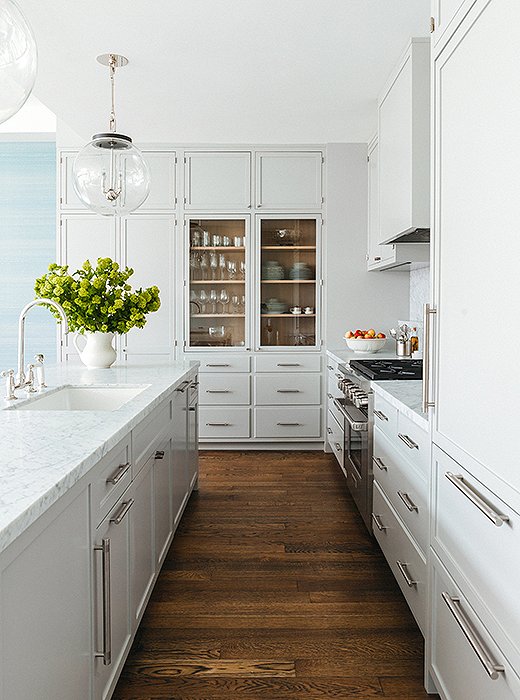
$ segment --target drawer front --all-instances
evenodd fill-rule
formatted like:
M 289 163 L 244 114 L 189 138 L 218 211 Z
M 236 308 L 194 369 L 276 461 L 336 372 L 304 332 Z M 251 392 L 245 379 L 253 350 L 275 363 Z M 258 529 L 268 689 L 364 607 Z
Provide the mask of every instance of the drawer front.
M 342 469 L 344 468 L 344 431 L 331 412 L 328 412 L 327 417 L 327 439 L 333 453 Z
M 428 433 L 400 412 L 398 412 L 397 429 L 397 443 L 403 455 L 421 469 L 426 477 L 429 473 L 430 455 L 430 443 Z
M 432 593 L 431 668 L 437 684 L 443 695 L 451 700 L 514 700 L 520 697 L 520 681 L 484 625 L 440 562 L 433 556 L 432 578 Z M 491 678 L 492 668 L 495 664 L 504 668 L 502 672 L 495 672 L 496 679 Z M 470 639 L 477 643 L 478 653 L 473 646 Z M 488 672 L 484 663 L 488 665 Z
M 342 413 L 337 407 L 332 398 L 332 400 L 328 398 L 327 401 L 327 407 L 329 411 L 333 414 L 337 422 L 343 427 L 345 423 L 345 419 Z
M 434 447 L 432 546 L 442 559 L 448 559 L 455 563 L 464 576 L 471 584 L 516 647 L 520 650 L 520 607 L 518 603 L 518 595 L 520 575 L 520 516 L 441 450 Z
M 269 374 L 255 376 L 255 404 L 259 405 L 316 404 L 321 404 L 321 374 L 307 374 L 289 373 L 285 375 L 276 374 L 268 375 Z
M 200 375 L 199 384 L 199 400 L 201 405 L 250 405 L 250 374 L 241 374 L 223 373 L 221 374 L 204 374 Z
M 343 377 L 337 370 L 335 371 L 329 369 L 327 373 L 327 396 L 330 401 L 334 398 L 339 398 L 343 397 L 343 393 L 338 387 L 338 381 Z
M 404 458 L 385 435 L 376 427 L 374 431 L 373 466 L 374 477 L 390 502 L 403 521 L 421 549 L 424 554 L 427 550 L 428 540 L 429 509 L 428 504 L 428 485 L 426 480 L 416 468 Z
M 245 407 L 230 408 L 226 407 L 213 408 L 207 407 L 199 407 L 199 435 L 201 439 L 242 438 L 249 438 L 251 434 L 250 423 L 250 409 Z
M 289 440 L 296 438 L 319 438 L 321 434 L 321 409 L 317 407 L 287 407 L 283 408 L 255 408 L 255 437 L 262 438 L 275 438 Z
M 134 478 L 146 462 L 153 454 L 158 444 L 167 432 L 170 426 L 170 400 L 168 399 L 159 406 L 132 431 L 133 473 Z M 179 385 L 179 391 L 185 391 L 187 386 Z
M 267 355 L 260 355 L 255 357 L 255 372 L 300 372 L 304 371 L 319 372 L 321 369 L 321 355 L 317 354 L 297 354 L 275 355 L 265 354 Z
M 91 498 L 93 518 L 96 526 L 105 518 L 107 514 L 130 484 L 132 476 L 130 458 L 130 437 L 115 448 L 96 466 L 91 488 Z
M 211 356 L 201 356 L 196 358 L 200 361 L 199 373 L 219 373 L 250 372 L 250 356 L 221 356 L 218 354 Z
M 373 532 L 387 560 L 420 629 L 425 634 L 427 591 L 427 574 L 426 563 L 420 552 L 405 531 L 397 516 L 378 485 L 374 482 L 373 517 Z
M 375 392 L 374 399 L 374 424 L 392 439 L 396 439 L 397 431 L 397 417 L 398 413 L 397 409 Z

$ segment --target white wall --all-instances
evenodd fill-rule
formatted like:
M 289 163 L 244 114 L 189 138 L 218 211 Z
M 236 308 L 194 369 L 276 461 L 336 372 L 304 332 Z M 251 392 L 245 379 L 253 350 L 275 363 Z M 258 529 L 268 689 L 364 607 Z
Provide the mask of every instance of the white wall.
M 430 268 L 428 264 L 422 267 L 414 269 L 410 272 L 410 296 L 409 319 L 415 321 L 422 322 L 424 304 L 430 300 Z
M 326 166 L 327 192 L 324 236 L 326 269 L 325 286 L 325 345 L 330 348 L 338 348 L 345 344 L 342 338 L 345 330 L 372 327 L 380 331 L 386 332 L 409 313 L 409 271 L 366 272 L 367 231 L 367 144 L 332 143 L 327 145 Z

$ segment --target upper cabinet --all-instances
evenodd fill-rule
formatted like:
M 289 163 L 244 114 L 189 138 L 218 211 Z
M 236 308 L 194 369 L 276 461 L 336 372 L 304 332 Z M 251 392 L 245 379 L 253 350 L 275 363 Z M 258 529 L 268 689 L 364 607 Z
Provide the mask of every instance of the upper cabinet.
M 313 211 L 320 210 L 323 202 L 322 187 L 322 173 L 323 155 L 321 151 L 294 152 L 280 151 L 268 151 L 256 153 L 256 196 L 255 201 L 256 207 L 266 210 L 284 210 Z
M 451 24 L 458 25 L 477 0 L 433 0 L 432 5 L 432 28 L 433 32 L 432 37 L 435 46 L 445 34 L 447 29 Z
M 251 208 L 251 152 L 241 152 L 223 151 L 221 152 L 186 152 L 184 160 L 185 166 L 185 183 L 184 208 L 188 210 L 233 211 Z
M 379 98 L 378 117 L 379 149 L 379 213 L 380 243 L 401 242 L 417 242 L 427 239 L 430 226 L 430 40 L 426 38 L 413 38 Z
M 158 211 L 170 210 L 176 207 L 176 157 L 175 152 L 167 151 L 149 151 L 143 150 L 143 155 L 150 170 L 151 182 L 149 196 L 139 210 Z M 59 206 L 61 210 L 81 211 L 85 213 L 92 213 L 76 195 L 73 184 L 73 164 L 78 151 L 63 151 L 60 155 L 60 175 Z

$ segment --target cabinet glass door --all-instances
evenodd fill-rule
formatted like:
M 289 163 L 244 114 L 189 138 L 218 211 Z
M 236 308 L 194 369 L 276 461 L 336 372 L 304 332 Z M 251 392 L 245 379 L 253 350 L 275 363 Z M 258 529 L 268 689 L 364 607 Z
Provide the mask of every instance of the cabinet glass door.
M 188 293 L 189 315 L 189 347 L 237 347 L 242 348 L 246 345 L 247 267 L 247 244 L 248 220 L 244 219 L 216 218 L 198 219 L 192 218 L 188 220 L 189 252 Z
M 318 298 L 317 291 L 318 245 L 318 220 L 314 218 L 269 218 L 259 218 L 259 243 L 260 247 L 259 266 L 259 291 L 260 313 L 259 346 L 270 347 L 317 346 L 317 314 Z

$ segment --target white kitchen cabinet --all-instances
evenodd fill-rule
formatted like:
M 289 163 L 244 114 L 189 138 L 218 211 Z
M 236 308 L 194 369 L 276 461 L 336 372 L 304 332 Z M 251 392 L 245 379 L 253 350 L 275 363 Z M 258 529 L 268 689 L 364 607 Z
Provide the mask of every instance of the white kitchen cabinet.
M 188 448 L 188 387 L 182 386 L 172 394 L 172 402 L 171 445 L 172 483 L 172 522 L 175 530 L 180 519 L 189 495 L 188 464 L 188 458 L 187 454 Z
M 106 700 L 110 698 L 131 643 L 132 635 L 130 603 L 130 511 L 133 506 L 131 497 L 127 491 L 112 508 L 106 518 L 94 532 L 93 566 L 94 590 L 93 597 L 94 608 L 93 615 L 94 622 L 93 637 L 94 648 L 93 671 L 94 700 Z M 108 596 L 109 608 L 104 607 L 104 596 Z M 103 658 L 103 651 L 110 651 L 110 657 Z M 102 559 L 108 557 L 109 569 L 104 564 Z M 105 642 L 104 633 L 109 631 L 109 637 Z M 109 581 L 110 585 L 108 591 L 103 588 Z M 104 551 L 108 545 L 109 551 Z M 108 642 L 108 649 L 104 648 Z
M 0 562 L 0 697 L 10 700 L 37 698 L 59 700 L 90 697 L 91 651 L 91 578 L 90 560 L 91 544 L 88 488 L 66 495 L 3 553 Z
M 175 217 L 171 215 L 137 214 L 121 220 L 121 266 L 134 268 L 134 274 L 129 281 L 136 288 L 156 285 L 160 291 L 161 306 L 157 311 L 149 314 L 144 329 L 134 328 L 122 339 L 122 350 L 124 359 L 131 362 L 136 355 L 159 356 L 167 358 L 173 357 L 174 343 L 174 307 L 173 298 L 175 258 L 174 253 Z M 152 249 L 159 253 L 156 257 L 149 254 Z
M 198 483 L 199 458 L 198 453 L 198 410 L 197 397 L 195 396 L 190 402 L 188 406 L 187 442 L 187 455 L 186 459 L 188 479 L 188 489 L 198 489 Z
M 409 243 L 416 242 L 417 231 L 422 234 L 430 228 L 430 39 L 414 38 L 410 42 L 404 54 L 386 85 L 379 99 L 378 116 L 379 158 L 379 243 L 388 243 L 406 235 Z
M 184 158 L 184 185 L 185 189 L 184 200 L 184 206 L 185 210 L 214 211 L 234 211 L 247 209 L 251 208 L 251 153 L 247 151 L 220 151 L 216 152 L 186 152 Z
M 265 151 L 256 153 L 256 207 L 268 210 L 284 210 L 313 211 L 321 209 L 323 201 L 322 186 L 322 173 L 323 155 L 321 151 L 292 151 Z
M 143 614 L 154 580 L 155 570 L 154 514 L 154 471 L 155 459 L 151 457 L 134 480 L 130 493 L 134 501 L 130 515 L 131 557 L 132 566 L 131 589 L 131 609 L 132 629 L 136 628 Z
M 432 36 L 433 44 L 437 45 L 441 39 L 454 30 L 474 4 L 476 0 L 432 0 L 432 12 L 433 26 L 434 30 Z
M 59 185 L 58 189 L 59 197 L 59 208 L 63 210 L 75 210 L 87 212 L 89 211 L 84 204 L 79 198 L 74 190 L 72 172 L 73 174 L 73 165 L 78 151 L 61 151 L 59 158 Z
M 155 210 L 153 211 L 171 210 L 175 208 L 177 202 L 176 183 L 176 164 L 177 162 L 176 153 L 171 151 L 150 151 L 144 150 L 143 156 L 150 170 L 150 192 L 145 202 L 141 206 L 138 211 Z
M 154 514 L 155 556 L 155 568 L 160 568 L 168 550 L 173 529 L 173 473 L 171 439 L 169 438 L 159 444 L 154 456 L 154 475 L 153 479 L 154 495 L 154 502 L 153 506 Z
M 516 263 L 520 258 L 520 238 L 517 234 L 520 140 L 518 127 L 520 115 L 520 86 L 517 79 L 518 54 L 516 29 L 520 24 L 520 4 L 515 0 L 480 0 L 474 7 L 435 62 L 435 156 L 434 305 L 438 308 L 433 323 L 435 346 L 432 398 L 435 404 L 432 440 L 499 495 L 505 483 L 520 493 L 520 473 L 516 457 L 518 449 L 518 422 L 515 407 L 518 401 L 518 378 L 511 371 L 511 349 L 520 346 L 520 326 L 514 317 L 515 300 L 520 297 L 520 279 Z M 493 439 L 494 425 L 488 397 L 497 397 L 501 406 L 499 434 Z M 489 357 L 489 342 L 493 348 L 493 358 Z
M 117 235 L 117 219 L 113 217 L 103 217 L 99 215 L 92 215 L 66 214 L 61 217 L 58 245 L 59 264 L 69 266 L 69 271 L 72 272 L 81 267 L 85 260 L 89 259 L 94 266 L 99 257 L 116 257 Z

